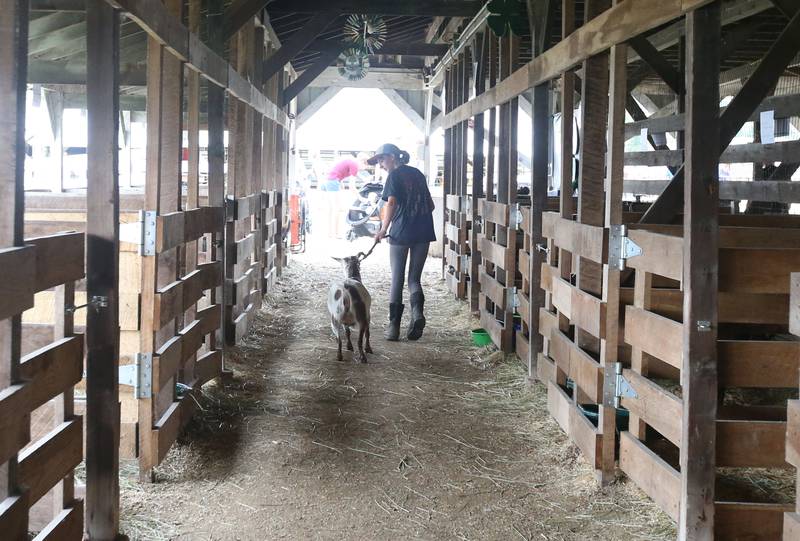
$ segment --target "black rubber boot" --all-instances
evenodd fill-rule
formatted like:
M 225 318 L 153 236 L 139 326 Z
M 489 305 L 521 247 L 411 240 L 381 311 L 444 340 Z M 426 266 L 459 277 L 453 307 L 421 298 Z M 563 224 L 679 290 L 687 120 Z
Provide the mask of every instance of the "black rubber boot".
M 389 323 L 384 332 L 384 338 L 389 341 L 399 341 L 400 325 L 402 316 L 404 309 L 404 305 L 400 303 L 391 303 L 389 307 Z
M 426 321 L 424 315 L 424 296 L 422 292 L 418 292 L 411 295 L 410 299 L 411 311 L 411 320 L 408 327 L 407 336 L 408 340 L 417 340 L 422 336 Z

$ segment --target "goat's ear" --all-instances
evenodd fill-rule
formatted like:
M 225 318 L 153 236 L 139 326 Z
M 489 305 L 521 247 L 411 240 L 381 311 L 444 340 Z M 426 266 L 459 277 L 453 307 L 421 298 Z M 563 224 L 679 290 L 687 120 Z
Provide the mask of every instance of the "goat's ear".
M 332 259 L 339 263 L 343 262 L 342 261 L 342 259 L 337 257 L 331 256 Z

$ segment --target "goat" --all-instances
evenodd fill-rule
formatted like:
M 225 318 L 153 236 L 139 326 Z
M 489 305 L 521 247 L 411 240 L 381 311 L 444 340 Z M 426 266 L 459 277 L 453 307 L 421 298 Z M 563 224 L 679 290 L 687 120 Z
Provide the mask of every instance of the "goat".
M 331 328 L 338 341 L 338 361 L 343 361 L 341 329 L 345 330 L 348 351 L 354 350 L 351 340 L 351 329 L 358 329 L 358 336 L 359 360 L 363 363 L 367 362 L 366 353 L 372 353 L 369 328 L 370 320 L 371 297 L 362 282 L 360 272 L 360 264 L 363 254 L 359 255 L 333 259 L 339 262 L 343 267 L 345 278 L 332 284 L 329 291 L 328 306 L 331 318 Z M 364 349 L 364 339 L 366 339 L 366 346 Z

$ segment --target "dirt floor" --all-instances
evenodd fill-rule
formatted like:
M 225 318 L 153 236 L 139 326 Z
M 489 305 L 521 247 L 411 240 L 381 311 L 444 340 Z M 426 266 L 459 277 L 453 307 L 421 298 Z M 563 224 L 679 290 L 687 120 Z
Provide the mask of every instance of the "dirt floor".
M 428 306 L 428 326 L 421 342 L 386 343 L 381 337 L 387 311 L 388 249 L 382 245 L 363 265 L 364 282 L 373 295 L 373 353 L 368 364 L 337 362 L 325 306 L 327 287 L 340 271 L 324 252 L 350 255 L 365 246 L 323 242 L 309 255 L 294 257 L 243 345 L 228 352 L 227 366 L 235 375 L 222 386 L 213 383 L 205 387 L 196 420 L 158 469 L 156 484 L 139 485 L 133 464 L 125 464 L 122 485 L 122 528 L 133 539 L 203 539 L 226 540 L 299 539 L 347 539 L 582 540 L 675 539 L 675 529 L 670 520 L 632 484 L 620 481 L 601 491 L 595 483 L 593 473 L 546 412 L 546 394 L 543 386 L 525 387 L 525 370 L 519 361 L 470 345 L 469 330 L 477 325 L 464 304 L 451 299 L 439 277 L 439 260 L 430 259 L 424 277 Z

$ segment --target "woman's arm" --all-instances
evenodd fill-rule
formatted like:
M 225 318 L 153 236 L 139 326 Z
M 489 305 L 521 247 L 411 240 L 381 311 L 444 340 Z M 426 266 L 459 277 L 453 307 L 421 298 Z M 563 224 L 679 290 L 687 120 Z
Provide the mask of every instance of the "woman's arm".
M 380 242 L 387 234 L 389 226 L 393 220 L 397 204 L 396 196 L 390 195 L 385 206 L 385 216 L 381 230 L 375 235 L 376 242 Z

